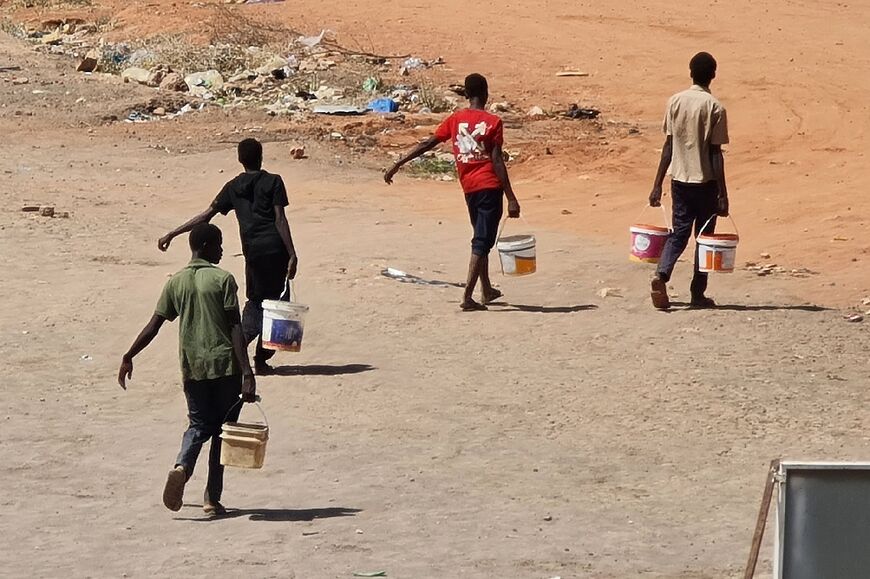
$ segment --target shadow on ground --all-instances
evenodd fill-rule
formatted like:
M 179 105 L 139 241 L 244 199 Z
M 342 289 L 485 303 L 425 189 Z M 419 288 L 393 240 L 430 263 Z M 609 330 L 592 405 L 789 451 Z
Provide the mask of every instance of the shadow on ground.
M 538 306 L 494 302 L 489 305 L 499 307 L 491 311 L 510 312 L 514 312 L 518 311 L 536 313 L 559 314 L 575 313 L 583 311 L 596 310 L 599 306 L 591 304 L 568 306 Z
M 368 364 L 347 364 L 345 365 L 319 365 L 279 366 L 274 368 L 271 375 L 280 376 L 331 376 L 362 373 L 375 370 L 376 368 Z
M 361 509 L 341 507 L 330 507 L 328 508 L 296 509 L 270 509 L 266 508 L 248 509 L 227 509 L 226 515 L 197 518 L 192 517 L 186 518 L 179 517 L 174 519 L 180 521 L 191 521 L 204 522 L 247 517 L 252 521 L 289 522 L 299 522 L 330 518 L 355 516 Z M 189 505 L 184 506 L 201 507 L 201 505 Z
M 831 308 L 814 305 L 784 305 L 768 304 L 764 305 L 730 304 L 717 304 L 712 310 L 745 312 L 764 311 L 792 311 L 815 312 L 831 311 Z M 692 308 L 688 302 L 671 302 L 672 310 L 674 306 L 681 310 L 703 310 L 700 308 Z

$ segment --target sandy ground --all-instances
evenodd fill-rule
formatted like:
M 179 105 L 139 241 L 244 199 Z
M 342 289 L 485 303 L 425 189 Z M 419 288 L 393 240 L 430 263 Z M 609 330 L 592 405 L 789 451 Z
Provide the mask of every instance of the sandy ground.
M 99 114 L 148 97 L 144 89 L 63 75 L 63 66 L 3 37 L 0 62 L 16 62 L 32 80 L 23 87 L 0 81 L 0 196 L 0 290 L 6 299 L 0 312 L 2 505 L 0 566 L 8 576 L 129 577 L 165 576 L 348 577 L 355 571 L 386 570 L 390 577 L 735 577 L 741 574 L 769 459 L 867 459 L 866 329 L 806 300 L 818 283 L 848 284 L 852 300 L 863 297 L 846 255 L 824 238 L 806 239 L 815 260 L 832 264 L 811 281 L 738 274 L 714 278 L 711 291 L 725 307 L 716 312 L 652 312 L 646 293 L 649 270 L 626 261 L 625 240 L 613 244 L 607 231 L 624 230 L 629 199 L 641 185 L 642 162 L 625 167 L 626 191 L 618 191 L 619 171 L 602 167 L 589 181 L 608 184 L 615 197 L 566 227 L 555 218 L 560 201 L 528 200 L 529 217 L 539 238 L 539 274 L 523 279 L 499 279 L 508 303 L 482 315 L 458 313 L 459 289 L 400 284 L 379 274 L 387 266 L 454 283 L 463 278 L 469 232 L 457 186 L 401 180 L 390 189 L 380 184 L 378 172 L 350 164 L 331 150 L 314 148 L 308 161 L 290 162 L 287 143 L 267 147 L 267 167 L 284 175 L 292 196 L 291 220 L 301 253 L 300 297 L 312 307 L 303 353 L 279 355 L 283 375 L 259 381 L 272 432 L 265 469 L 227 472 L 228 518 L 206 521 L 198 508 L 205 473 L 197 471 L 180 514 L 160 506 L 160 489 L 185 425 L 172 326 L 138 359 L 130 392 L 114 385 L 119 358 L 151 312 L 161 284 L 189 258 L 181 239 L 164 255 L 156 249 L 157 236 L 206 204 L 235 169 L 232 145 L 214 137 L 217 126 L 229 141 L 245 133 L 270 137 L 287 128 L 243 113 L 214 113 L 161 126 L 99 126 Z M 747 238 L 766 235 L 765 244 L 789 237 L 762 226 L 769 206 L 793 227 L 801 212 L 786 203 L 798 190 L 817 213 L 812 221 L 830 224 L 844 194 L 858 216 L 866 167 L 851 164 L 839 183 L 815 175 L 799 190 L 797 175 L 752 148 L 765 177 L 748 169 L 749 147 L 733 154 L 736 191 L 745 190 Z M 736 135 L 761 146 L 776 133 L 776 158 L 825 167 L 859 153 L 867 120 L 846 90 L 859 94 L 864 79 L 845 85 L 826 77 L 807 78 L 786 98 L 797 107 L 812 81 L 839 95 L 805 131 L 830 131 L 844 151 L 810 153 L 799 137 L 773 118 L 753 127 L 750 102 L 731 86 Z M 679 36 L 678 55 L 631 64 L 608 91 L 641 83 L 644 68 L 675 69 L 700 38 L 682 30 L 689 16 L 651 15 L 647 6 L 633 18 L 595 16 L 597 31 L 613 30 L 606 59 L 621 59 L 620 35 L 646 17 L 662 21 L 648 34 L 651 54 Z M 845 48 L 817 39 L 798 50 L 799 28 L 822 9 L 802 5 L 780 12 L 791 19 L 771 56 L 783 60 L 784 44 L 822 64 Z M 559 13 L 567 34 L 584 30 L 586 9 L 507 7 L 504 18 L 534 12 L 531 35 Z M 858 44 L 856 6 L 831 8 L 819 35 Z M 220 218 L 228 242 L 224 266 L 243 280 L 234 220 Z M 582 185 L 552 185 L 565 202 L 587 203 L 596 188 L 574 177 Z M 755 4 L 740 5 L 727 30 L 754 17 L 758 28 L 776 25 Z M 655 100 L 609 97 L 655 125 Z M 55 205 L 71 219 L 47 219 L 18 211 L 29 202 Z M 429 22 L 441 46 L 453 46 L 476 21 L 445 34 L 446 22 Z M 758 85 L 766 111 L 782 111 L 778 87 Z M 478 56 L 468 56 L 470 68 L 502 49 L 505 30 Z M 738 65 L 784 82 L 762 60 Z M 681 77 L 676 72 L 655 85 L 661 101 Z M 675 289 L 685 299 L 688 264 L 679 265 Z M 721 46 L 745 54 L 751 50 L 720 31 Z M 769 576 L 770 544 L 766 545 L 761 576 Z M 622 297 L 599 297 L 604 287 L 620 289 Z M 527 47 L 525 63 L 546 69 Z M 528 172 L 519 181 L 531 190 L 536 177 Z M 601 235 L 576 233 L 595 222 Z M 740 32 L 768 41 L 757 27 Z M 841 218 L 856 233 L 862 221 Z M 756 183 L 772 196 L 748 190 Z

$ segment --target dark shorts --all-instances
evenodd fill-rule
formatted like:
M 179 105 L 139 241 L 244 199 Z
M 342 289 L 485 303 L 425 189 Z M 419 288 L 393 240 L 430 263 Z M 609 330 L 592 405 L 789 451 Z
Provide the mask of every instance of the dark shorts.
M 471 222 L 474 229 L 474 235 L 472 241 L 472 254 L 486 257 L 495 245 L 500 222 L 503 215 L 503 201 L 504 195 L 502 189 L 490 189 L 472 193 L 465 196 Z
M 255 257 L 246 256 L 246 295 L 249 300 L 260 302 L 265 299 L 277 299 L 284 290 L 288 271 L 289 257 L 286 252 L 282 252 L 269 255 L 259 255 Z

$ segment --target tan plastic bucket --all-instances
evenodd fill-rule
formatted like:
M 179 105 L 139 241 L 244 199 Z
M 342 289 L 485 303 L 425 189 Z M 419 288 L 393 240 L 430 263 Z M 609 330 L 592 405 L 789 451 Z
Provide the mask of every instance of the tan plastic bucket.
M 269 428 L 265 416 L 258 402 L 258 408 L 263 416 L 265 424 L 234 422 L 223 423 L 221 437 L 222 438 L 220 461 L 221 465 L 240 468 L 256 469 L 263 468 L 267 443 L 269 435 Z

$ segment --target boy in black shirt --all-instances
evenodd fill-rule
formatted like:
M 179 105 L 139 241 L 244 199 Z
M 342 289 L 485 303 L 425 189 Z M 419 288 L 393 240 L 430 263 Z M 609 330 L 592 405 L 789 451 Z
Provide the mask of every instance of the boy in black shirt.
M 262 300 L 267 299 L 278 299 L 284 290 L 285 284 L 296 277 L 298 261 L 285 211 L 288 201 L 285 186 L 280 176 L 262 170 L 262 145 L 256 139 L 244 139 L 238 146 L 238 158 L 245 171 L 227 183 L 206 210 L 160 239 L 158 245 L 161 251 L 166 251 L 174 237 L 189 231 L 198 224 L 208 222 L 219 213 L 225 215 L 234 210 L 239 224 L 241 242 L 246 264 L 246 290 L 247 302 L 244 307 L 242 325 L 248 343 L 258 338 L 254 360 L 256 374 L 263 375 L 271 373 L 273 369 L 266 363 L 275 353 L 263 348 L 260 336 L 262 321 Z

